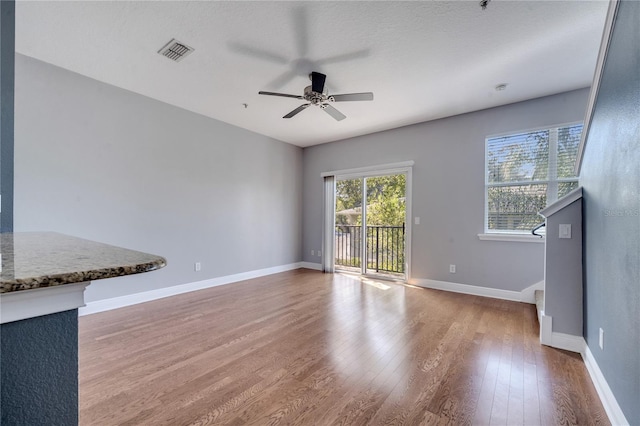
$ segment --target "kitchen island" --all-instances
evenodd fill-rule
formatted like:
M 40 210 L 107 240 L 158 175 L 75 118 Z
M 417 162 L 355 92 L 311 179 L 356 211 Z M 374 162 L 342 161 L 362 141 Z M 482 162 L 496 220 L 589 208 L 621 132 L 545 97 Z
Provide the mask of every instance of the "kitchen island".
M 78 308 L 84 305 L 84 291 L 91 281 L 153 271 L 166 266 L 166 260 L 159 256 L 51 232 L 0 233 L 1 272 L 0 270 L 0 424 L 15 425 L 73 425 L 78 423 Z

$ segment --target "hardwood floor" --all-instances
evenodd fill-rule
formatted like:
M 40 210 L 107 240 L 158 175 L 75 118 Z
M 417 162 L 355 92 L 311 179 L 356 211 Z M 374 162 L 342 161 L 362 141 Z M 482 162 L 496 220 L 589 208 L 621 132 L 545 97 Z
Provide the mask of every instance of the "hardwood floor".
M 80 424 L 85 425 L 194 425 L 227 424 L 377 425 L 422 424 L 535 425 L 610 424 L 579 355 L 538 345 L 536 312 L 533 305 L 411 287 L 301 269 L 235 284 L 222 286 L 80 318 Z

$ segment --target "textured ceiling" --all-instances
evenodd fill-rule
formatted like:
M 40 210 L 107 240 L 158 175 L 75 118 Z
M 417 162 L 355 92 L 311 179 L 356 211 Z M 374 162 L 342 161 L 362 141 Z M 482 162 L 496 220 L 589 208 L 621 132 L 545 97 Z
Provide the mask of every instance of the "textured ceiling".
M 302 147 L 590 86 L 607 10 L 607 1 L 518 1 L 492 0 L 484 11 L 476 1 L 279 2 L 101 1 L 18 1 L 16 8 L 16 48 L 18 52 L 119 87 Z M 311 71 L 326 73 L 329 93 L 375 92 L 375 101 L 333 104 L 348 117 L 339 123 L 317 108 L 309 108 L 288 121 L 280 117 L 302 104 L 300 100 L 257 95 L 260 89 L 301 95 Z M 192 54 L 177 64 L 157 53 L 172 37 L 196 49 Z M 507 90 L 495 91 L 495 85 L 508 82 Z

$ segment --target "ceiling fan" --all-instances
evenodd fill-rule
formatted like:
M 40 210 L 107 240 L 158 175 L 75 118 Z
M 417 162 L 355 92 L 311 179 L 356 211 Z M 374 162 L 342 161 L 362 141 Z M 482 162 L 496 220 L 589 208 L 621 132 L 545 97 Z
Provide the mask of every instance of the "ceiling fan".
M 347 117 L 328 103 L 333 102 L 358 101 L 369 101 L 373 100 L 373 93 L 371 92 L 330 95 L 325 91 L 325 85 L 326 75 L 318 72 L 313 72 L 308 76 L 311 80 L 312 84 L 304 89 L 304 95 L 294 95 L 271 92 L 260 91 L 259 94 L 264 95 L 286 97 L 308 101 L 282 117 L 285 118 L 291 118 L 299 113 L 311 105 L 319 106 L 323 110 L 339 122 Z

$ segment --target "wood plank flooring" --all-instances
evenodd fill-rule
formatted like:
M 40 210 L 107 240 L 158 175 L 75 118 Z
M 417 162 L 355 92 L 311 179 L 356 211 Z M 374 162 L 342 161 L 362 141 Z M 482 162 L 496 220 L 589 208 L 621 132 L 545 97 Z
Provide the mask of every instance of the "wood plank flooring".
M 573 425 L 610 424 L 579 355 L 539 345 L 535 307 L 531 305 L 366 280 L 351 276 L 302 269 L 229 285 L 222 286 L 80 318 L 79 363 L 80 425 L 277 425 L 413 425 L 417 424 L 482 425 Z

